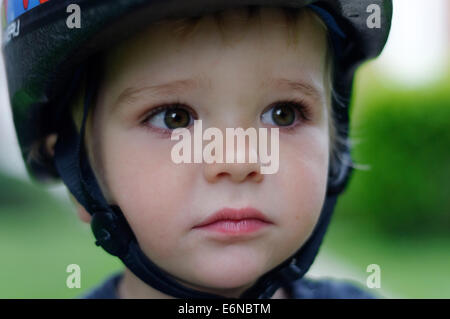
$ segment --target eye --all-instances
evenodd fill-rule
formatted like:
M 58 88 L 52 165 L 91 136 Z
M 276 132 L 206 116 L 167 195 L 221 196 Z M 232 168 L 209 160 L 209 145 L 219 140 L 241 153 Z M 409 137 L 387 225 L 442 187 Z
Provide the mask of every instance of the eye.
M 281 101 L 283 102 L 278 102 L 273 105 L 265 112 L 261 115 L 262 122 L 272 125 L 285 127 L 286 126 L 290 126 L 295 123 L 299 116 L 306 120 L 309 118 L 306 115 L 306 107 L 302 103 L 291 101 Z
M 177 128 L 184 128 L 188 127 L 193 124 L 193 118 L 189 110 L 178 104 L 167 106 L 162 106 L 157 108 L 146 118 L 145 122 L 150 126 L 165 130 L 173 130 Z

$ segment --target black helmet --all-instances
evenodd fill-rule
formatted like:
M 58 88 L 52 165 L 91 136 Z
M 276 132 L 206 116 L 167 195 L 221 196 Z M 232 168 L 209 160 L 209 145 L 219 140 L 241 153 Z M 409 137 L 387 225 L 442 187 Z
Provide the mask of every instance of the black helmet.
M 161 19 L 196 16 L 241 6 L 258 6 L 300 8 L 308 6 L 320 16 L 331 30 L 330 35 L 334 49 L 333 90 L 332 104 L 339 136 L 348 139 L 349 115 L 348 110 L 355 70 L 363 62 L 380 54 L 388 37 L 392 15 L 392 0 L 188 0 L 57 0 L 3 0 L 1 15 L 3 38 L 2 46 L 14 123 L 26 167 L 31 176 L 41 181 L 62 179 L 71 192 L 93 217 L 91 224 L 97 243 L 108 252 L 121 258 L 125 265 L 146 283 L 163 292 L 176 297 L 222 297 L 187 288 L 177 283 L 172 276 L 151 262 L 142 252 L 119 207 L 109 205 L 104 198 L 89 164 L 84 148 L 84 130 L 87 110 L 96 92 L 95 69 L 89 66 L 96 54 L 135 33 L 147 24 Z M 339 145 L 339 163 L 330 162 L 326 199 L 318 222 L 308 241 L 293 255 L 284 262 L 261 277 L 254 286 L 247 290 L 241 297 L 269 298 L 286 280 L 299 279 L 307 272 L 317 253 L 339 194 L 344 190 L 352 170 L 349 145 Z M 75 90 L 83 72 L 89 74 L 81 133 L 77 132 L 73 125 L 61 125 L 68 117 L 67 100 Z M 30 150 L 36 143 L 53 133 L 59 134 L 54 158 L 48 157 L 38 160 L 29 157 Z M 67 7 L 75 4 L 81 7 L 82 28 L 69 28 L 65 22 L 68 16 Z M 369 22 L 372 12 L 379 15 L 379 24 Z

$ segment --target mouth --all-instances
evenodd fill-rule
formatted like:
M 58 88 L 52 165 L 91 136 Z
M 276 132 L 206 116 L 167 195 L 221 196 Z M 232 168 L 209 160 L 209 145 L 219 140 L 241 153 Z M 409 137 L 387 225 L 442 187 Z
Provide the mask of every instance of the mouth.
M 273 224 L 263 213 L 256 209 L 251 207 L 245 207 L 247 208 L 238 209 L 224 208 L 218 211 L 204 220 L 199 224 L 192 228 L 195 229 L 219 233 L 227 235 L 240 235 L 253 233 Z

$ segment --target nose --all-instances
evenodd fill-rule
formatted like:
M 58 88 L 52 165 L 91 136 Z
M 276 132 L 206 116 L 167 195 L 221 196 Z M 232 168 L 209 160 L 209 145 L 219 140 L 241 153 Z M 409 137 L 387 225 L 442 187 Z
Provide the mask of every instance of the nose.
M 263 174 L 261 174 L 261 166 L 258 158 L 257 163 L 252 163 L 246 157 L 245 163 L 237 163 L 237 156 L 235 157 L 234 162 L 231 163 L 226 161 L 226 156 L 224 155 L 223 159 L 223 163 L 204 163 L 204 175 L 207 181 L 211 183 L 217 183 L 221 178 L 226 178 L 230 179 L 233 183 L 241 183 L 245 181 L 249 181 L 259 183 L 263 181 Z
M 222 178 L 229 178 L 232 182 L 237 183 L 241 183 L 246 180 L 254 182 L 259 183 L 263 180 L 263 176 L 260 171 L 260 165 L 257 163 L 214 163 L 210 164 L 205 164 L 204 173 L 205 177 L 208 182 L 213 183 L 218 182 Z

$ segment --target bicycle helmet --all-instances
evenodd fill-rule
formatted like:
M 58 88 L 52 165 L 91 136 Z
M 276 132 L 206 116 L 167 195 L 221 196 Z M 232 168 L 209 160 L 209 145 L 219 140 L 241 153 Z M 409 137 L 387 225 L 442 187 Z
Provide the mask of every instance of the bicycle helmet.
M 84 135 L 87 113 L 93 102 L 97 89 L 98 77 L 93 60 L 98 53 L 135 33 L 149 23 L 166 18 L 191 17 L 242 6 L 257 6 L 299 8 L 308 6 L 327 24 L 333 49 L 333 89 L 332 106 L 337 123 L 338 134 L 344 139 L 348 139 L 349 115 L 349 104 L 355 71 L 361 63 L 380 54 L 387 40 L 392 18 L 392 0 L 174 0 L 33 0 L 13 1 L 3 0 L 1 12 L 3 39 L 2 46 L 13 118 L 21 150 L 29 175 L 40 181 L 62 180 L 70 191 L 92 216 L 91 226 L 98 244 L 113 255 L 118 256 L 135 275 L 148 284 L 166 294 L 180 298 L 223 298 L 216 295 L 188 288 L 175 281 L 173 277 L 151 261 L 141 250 L 119 207 L 106 202 L 88 161 L 84 146 Z M 317 254 L 338 197 L 345 189 L 352 171 L 350 149 L 347 144 L 339 146 L 340 163 L 330 162 L 326 199 L 318 222 L 306 243 L 281 264 L 260 277 L 256 283 L 242 294 L 241 298 L 270 298 L 278 288 L 288 281 L 299 279 L 307 272 Z M 79 84 L 82 74 L 87 74 L 87 80 L 83 119 L 80 134 L 71 121 L 67 122 L 68 114 L 68 101 Z M 41 160 L 29 159 L 30 148 L 38 141 L 53 133 L 59 134 L 54 157 L 45 157 Z M 80 5 L 82 28 L 71 28 L 66 25 L 68 5 Z M 369 6 L 379 8 L 380 25 L 375 27 L 366 23 L 371 14 Z

